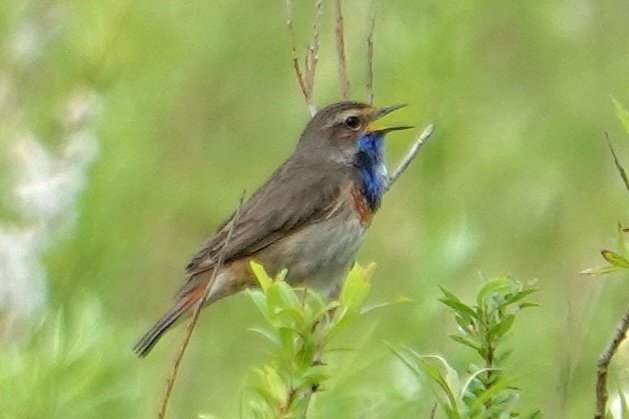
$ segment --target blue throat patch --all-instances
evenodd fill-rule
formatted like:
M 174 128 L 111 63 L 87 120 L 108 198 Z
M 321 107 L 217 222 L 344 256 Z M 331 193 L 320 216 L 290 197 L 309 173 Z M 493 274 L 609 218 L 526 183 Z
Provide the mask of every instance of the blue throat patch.
M 355 158 L 355 166 L 360 170 L 361 178 L 361 182 L 360 189 L 366 200 L 371 210 L 374 211 L 378 208 L 388 180 L 387 170 L 384 164 L 384 146 L 383 142 L 384 134 L 380 132 L 374 132 L 366 134 L 358 139 L 358 152 Z

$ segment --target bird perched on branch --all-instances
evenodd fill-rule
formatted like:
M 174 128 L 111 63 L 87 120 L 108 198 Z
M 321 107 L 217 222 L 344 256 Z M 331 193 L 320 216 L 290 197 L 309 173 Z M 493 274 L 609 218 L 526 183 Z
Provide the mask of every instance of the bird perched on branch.
M 140 356 L 145 356 L 160 338 L 177 320 L 190 314 L 208 289 L 206 305 L 257 283 L 250 269 L 250 260 L 259 261 L 271 275 L 275 275 L 283 269 L 287 269 L 286 281 L 292 285 L 303 285 L 330 294 L 337 289 L 351 266 L 387 186 L 388 177 L 383 157 L 385 135 L 391 131 L 411 128 L 406 125 L 375 129 L 373 122 L 404 105 L 379 108 L 356 102 L 345 101 L 330 105 L 318 112 L 306 126 L 293 153 L 275 171 L 271 176 L 240 208 L 237 217 L 233 215 L 220 226 L 214 235 L 208 239 L 187 266 L 187 277 L 175 297 L 175 302 L 135 345 L 134 350 Z M 217 267 L 214 283 L 209 284 Z M 224 262 L 220 267 L 217 262 L 220 257 Z M 226 240 L 231 229 L 231 238 Z

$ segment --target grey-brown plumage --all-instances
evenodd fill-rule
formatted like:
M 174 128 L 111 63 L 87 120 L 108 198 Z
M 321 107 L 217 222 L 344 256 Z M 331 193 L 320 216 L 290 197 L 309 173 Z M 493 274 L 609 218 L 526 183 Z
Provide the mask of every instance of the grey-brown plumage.
M 193 307 L 205 291 L 220 252 L 223 252 L 224 262 L 207 299 L 207 304 L 256 284 L 248 265 L 252 259 L 261 262 L 270 274 L 274 275 L 284 268 L 288 268 L 287 281 L 295 285 L 306 285 L 325 292 L 332 292 L 347 272 L 361 243 L 374 211 L 365 197 L 367 181 L 386 182 L 381 159 L 373 164 L 381 167 L 370 167 L 371 143 L 378 144 L 386 132 L 406 127 L 395 127 L 384 130 L 374 130 L 368 126 L 374 120 L 400 107 L 377 109 L 369 105 L 353 102 L 339 102 L 319 111 L 306 126 L 293 153 L 243 205 L 229 243 L 224 244 L 233 219 L 233 215 L 205 242 L 186 268 L 187 277 L 176 296 L 174 304 L 137 343 L 134 349 L 140 356 L 145 356 L 165 331 Z

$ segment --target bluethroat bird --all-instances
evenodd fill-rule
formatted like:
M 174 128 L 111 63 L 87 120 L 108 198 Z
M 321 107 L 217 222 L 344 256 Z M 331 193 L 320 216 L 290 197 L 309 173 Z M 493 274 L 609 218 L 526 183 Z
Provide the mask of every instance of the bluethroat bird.
M 242 204 L 235 226 L 230 226 L 234 221 L 234 215 L 227 219 L 203 245 L 187 266 L 187 275 L 170 308 L 146 333 L 133 348 L 142 358 L 151 350 L 161 336 L 179 319 L 192 312 L 196 303 L 204 294 L 222 252 L 224 263 L 216 275 L 205 303 L 209 304 L 257 283 L 250 269 L 250 260 L 257 260 L 273 276 L 287 268 L 286 281 L 294 286 L 306 286 L 331 295 L 337 290 L 351 266 L 387 185 L 388 177 L 383 156 L 383 139 L 388 132 L 411 127 L 397 126 L 380 129 L 374 128 L 371 123 L 404 105 L 379 108 L 358 102 L 344 101 L 330 105 L 316 113 L 306 126 L 293 153 L 281 164 L 264 184 Z M 226 238 L 231 228 L 233 233 L 226 244 Z

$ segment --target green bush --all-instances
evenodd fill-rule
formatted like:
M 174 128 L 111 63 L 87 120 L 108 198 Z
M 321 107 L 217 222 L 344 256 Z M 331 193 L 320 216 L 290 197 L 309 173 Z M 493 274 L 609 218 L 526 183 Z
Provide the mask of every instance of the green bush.
M 120 342 L 128 341 L 129 335 L 117 331 L 114 325 L 104 316 L 97 300 L 89 298 L 67 310 L 63 309 L 52 310 L 44 316 L 36 327 L 26 332 L 24 336 L 7 344 L 0 353 L 0 418 L 21 419 L 116 418 L 139 417 L 138 402 L 140 395 L 140 381 L 132 377 L 127 348 L 121 346 Z

